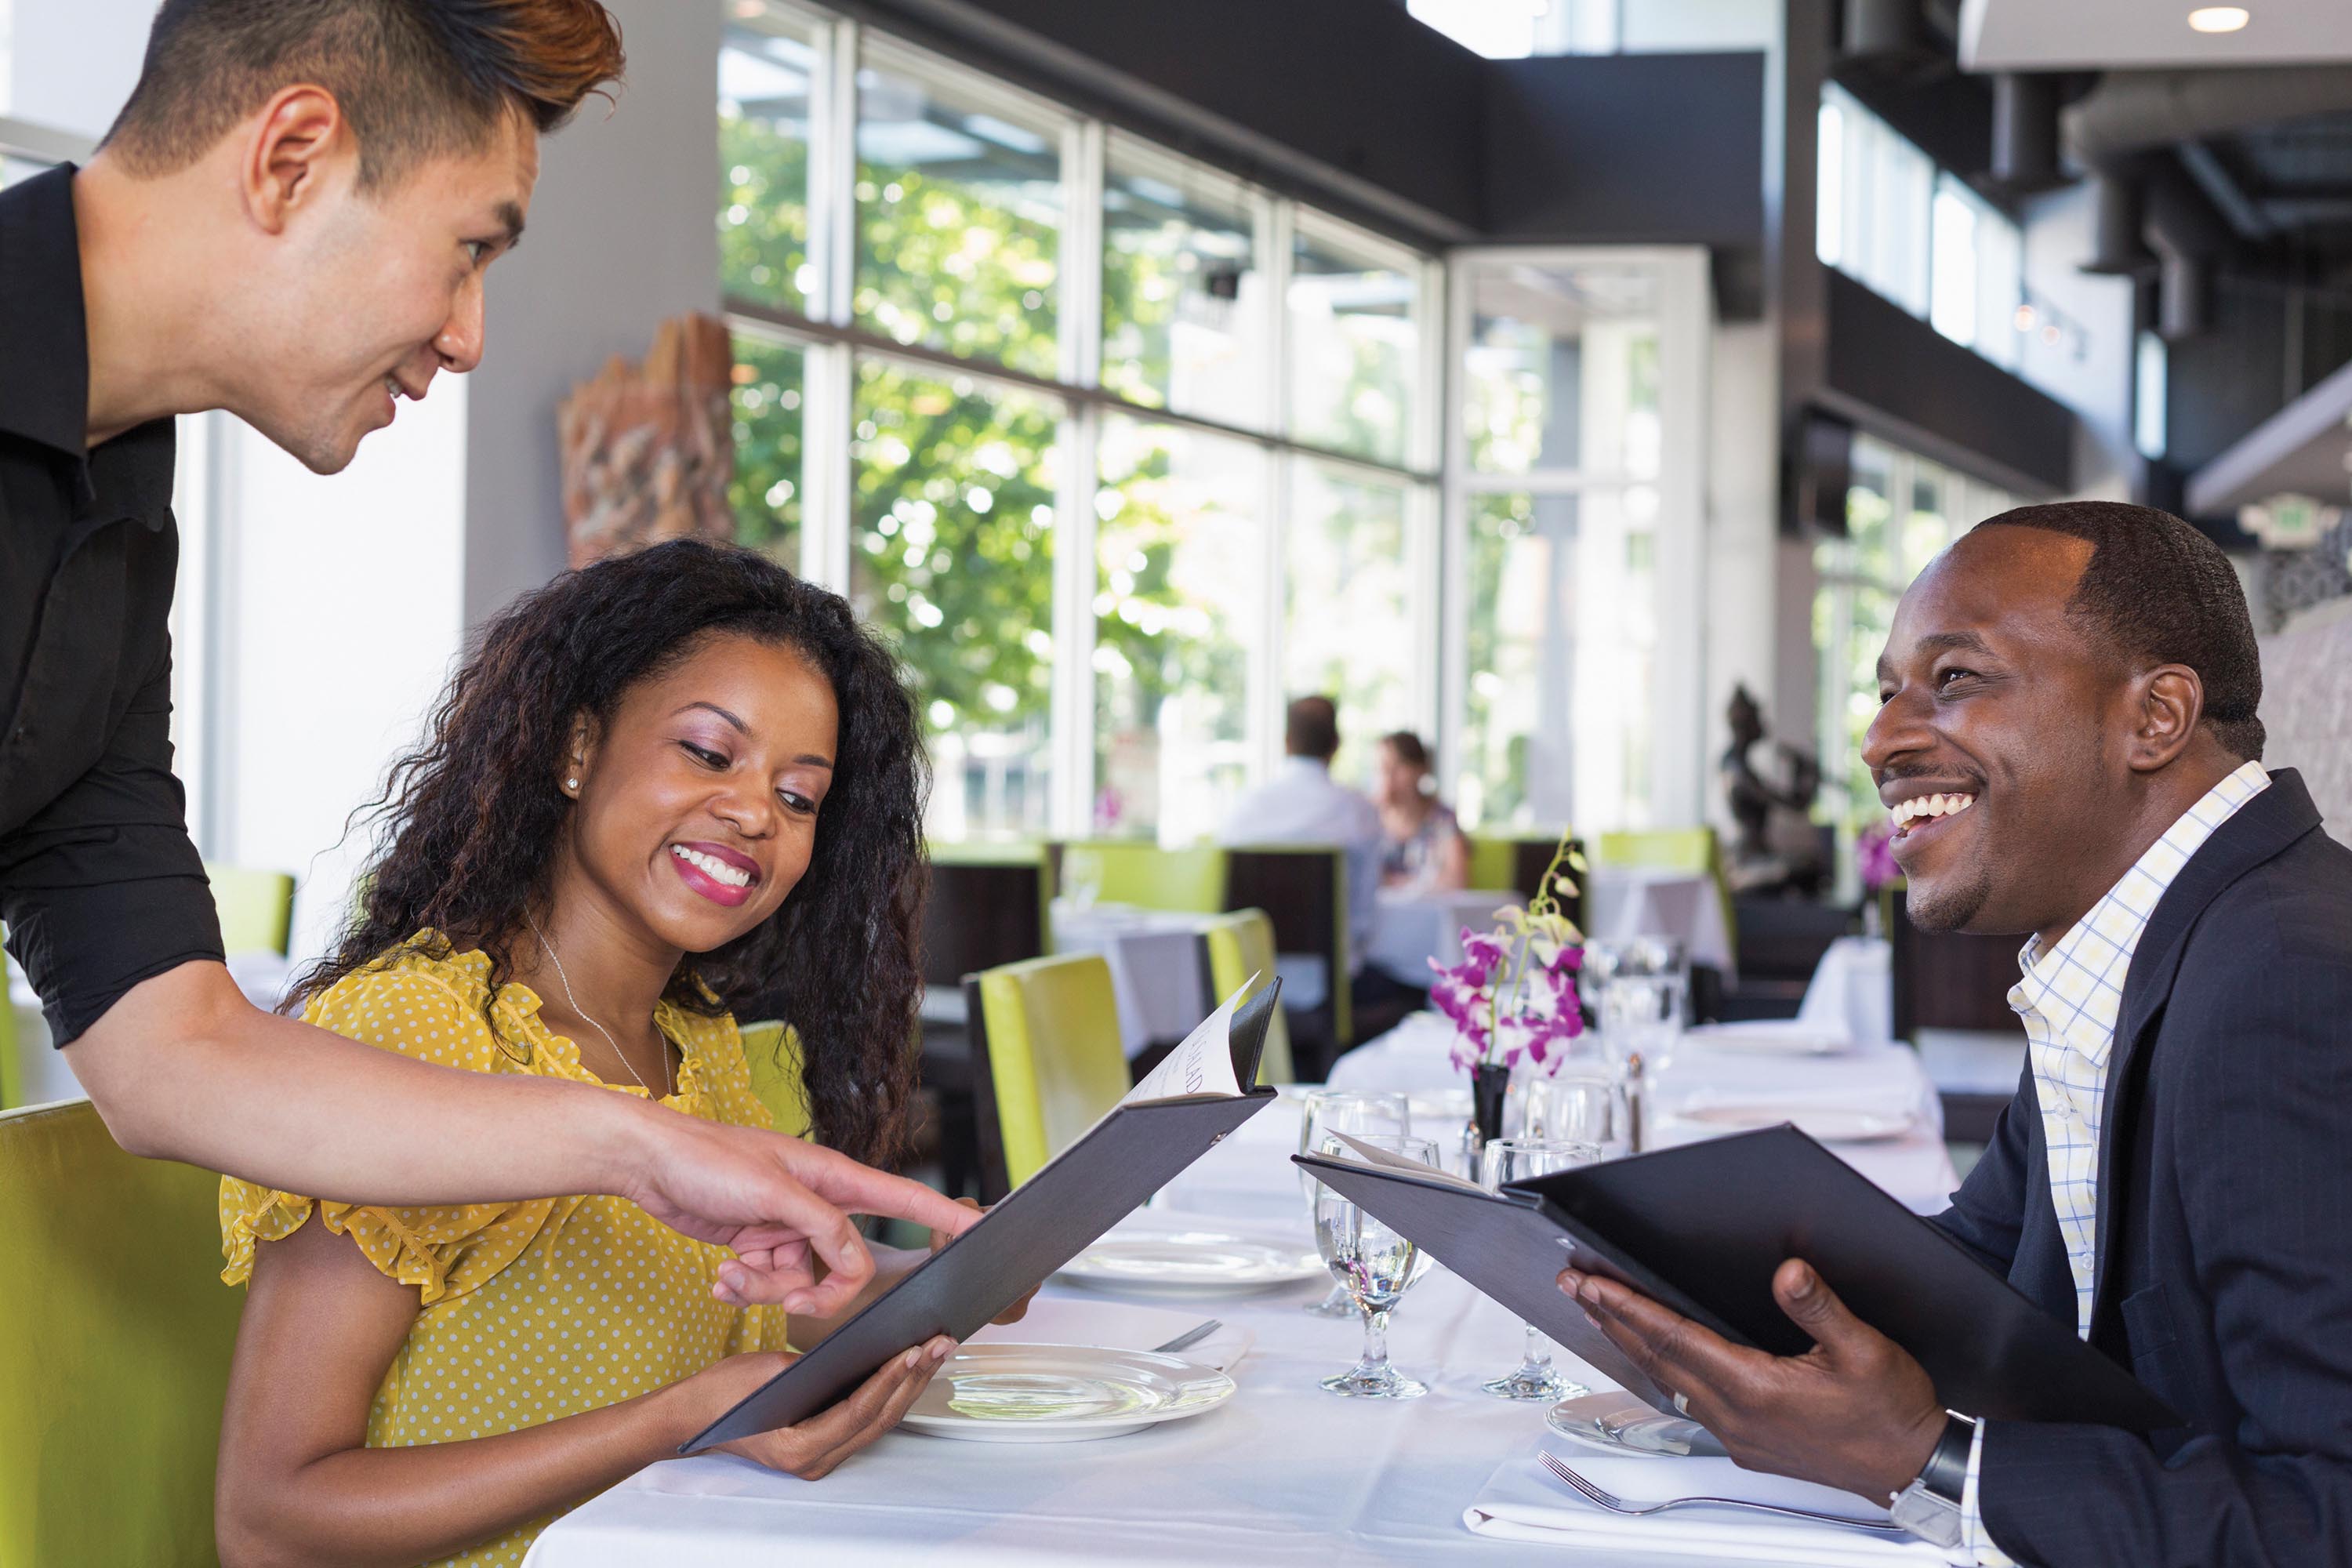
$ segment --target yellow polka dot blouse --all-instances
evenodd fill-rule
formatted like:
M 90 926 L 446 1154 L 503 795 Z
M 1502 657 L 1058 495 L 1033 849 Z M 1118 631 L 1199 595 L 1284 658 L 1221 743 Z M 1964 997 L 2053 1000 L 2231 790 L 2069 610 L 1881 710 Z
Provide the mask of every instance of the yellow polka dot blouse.
M 671 1384 L 734 1352 L 784 1348 L 784 1314 L 778 1309 L 726 1307 L 709 1293 L 725 1249 L 684 1237 L 619 1197 L 571 1197 L 446 1207 L 384 1208 L 319 1203 L 327 1227 L 350 1237 L 383 1274 L 419 1289 L 421 1312 L 373 1398 L 365 1440 L 372 1448 L 487 1437 L 595 1409 Z M 583 1067 L 573 1042 L 551 1033 L 539 1018 L 540 998 L 520 984 L 503 986 L 485 1015 L 489 958 L 477 950 L 440 959 L 406 952 L 383 968 L 348 975 L 310 1004 L 305 1021 L 383 1048 L 471 1071 L 568 1079 L 646 1098 L 640 1087 L 605 1085 Z M 744 1053 L 732 1018 L 701 1016 L 663 1002 L 656 1022 L 681 1053 L 676 1094 L 662 1103 L 708 1120 L 766 1128 L 772 1120 L 750 1086 Z M 314 1200 L 225 1178 L 219 1202 L 227 1284 L 249 1279 L 257 1242 L 289 1236 L 307 1219 Z M 553 1512 L 444 1563 L 475 1568 L 517 1564 Z

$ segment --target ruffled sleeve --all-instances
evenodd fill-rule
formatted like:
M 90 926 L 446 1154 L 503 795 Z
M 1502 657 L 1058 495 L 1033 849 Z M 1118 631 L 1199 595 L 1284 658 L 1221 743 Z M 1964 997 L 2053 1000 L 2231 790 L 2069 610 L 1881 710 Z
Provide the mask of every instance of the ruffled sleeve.
M 577 1197 L 460 1205 L 390 1207 L 325 1202 L 226 1177 L 219 1192 L 226 1284 L 249 1280 L 257 1242 L 281 1239 L 300 1227 L 315 1205 L 331 1232 L 350 1237 L 375 1268 L 391 1279 L 417 1287 L 426 1307 L 478 1289 L 513 1261 L 552 1218 L 559 1221 L 582 1201 Z M 483 1072 L 531 1071 L 530 1063 L 503 1050 L 480 1010 L 478 984 L 467 995 L 467 973 L 443 975 L 451 963 L 404 960 L 391 967 L 348 975 L 310 1005 L 305 1021 L 362 1042 L 441 1065 Z

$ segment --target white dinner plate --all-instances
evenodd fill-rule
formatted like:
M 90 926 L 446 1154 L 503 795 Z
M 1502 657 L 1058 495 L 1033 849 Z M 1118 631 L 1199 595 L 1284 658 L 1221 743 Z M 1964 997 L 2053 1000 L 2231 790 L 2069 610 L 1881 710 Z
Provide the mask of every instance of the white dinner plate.
M 1234 1394 L 1236 1384 L 1225 1373 L 1171 1355 L 1085 1346 L 992 1342 L 964 1344 L 945 1363 L 903 1419 L 905 1426 L 927 1435 L 972 1441 L 1033 1443 L 1073 1442 L 1120 1436 L 1213 1409 Z
M 1678 1108 L 1667 1113 L 1672 1119 L 1703 1125 L 1727 1132 L 1752 1131 L 1788 1122 L 1822 1142 L 1864 1142 L 1886 1141 L 1909 1135 L 1916 1127 L 1916 1118 L 1910 1113 L 1833 1107 L 1777 1104 L 1713 1104 Z
M 1165 1229 L 1117 1229 L 1091 1245 L 1058 1271 L 1061 1279 L 1092 1288 L 1182 1296 L 1256 1291 L 1326 1277 L 1328 1271 L 1316 1249 L 1205 1221 Z
M 1612 1454 L 1654 1458 L 1727 1457 L 1719 1442 L 1694 1420 L 1656 1411 L 1621 1391 L 1606 1391 L 1560 1402 L 1546 1414 L 1549 1430 L 1589 1447 Z

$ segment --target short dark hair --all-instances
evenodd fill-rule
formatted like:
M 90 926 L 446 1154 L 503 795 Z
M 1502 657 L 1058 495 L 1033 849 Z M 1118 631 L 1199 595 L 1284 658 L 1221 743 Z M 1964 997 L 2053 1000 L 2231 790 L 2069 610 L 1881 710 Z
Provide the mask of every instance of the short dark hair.
M 2212 540 L 2182 519 L 2152 508 L 2111 501 L 2072 500 L 2019 508 L 1987 520 L 1983 525 L 2037 529 L 2086 541 L 2094 549 L 2067 606 L 2070 616 L 2128 661 L 2145 665 L 2177 663 L 2196 670 L 2204 691 L 2203 719 L 2225 750 L 2244 760 L 2260 761 L 2266 735 L 2257 712 L 2263 689 L 2259 651 L 2242 587 L 2227 556 Z
M 1286 712 L 1286 754 L 1309 758 L 1328 763 L 1338 752 L 1339 742 L 1334 701 L 1324 696 L 1306 696 L 1292 700 Z
M 375 189 L 434 157 L 477 152 L 487 145 L 505 114 L 520 111 L 543 134 L 562 123 L 587 95 L 619 79 L 625 63 L 618 26 L 597 0 L 164 0 L 153 21 L 140 79 L 104 142 L 133 174 L 153 177 L 191 165 L 279 89 L 311 82 L 333 93 L 358 142 L 361 188 Z
M 1402 730 L 1383 735 L 1381 742 L 1389 747 L 1402 763 L 1417 771 L 1427 772 L 1432 766 L 1431 755 L 1425 744 L 1414 731 Z

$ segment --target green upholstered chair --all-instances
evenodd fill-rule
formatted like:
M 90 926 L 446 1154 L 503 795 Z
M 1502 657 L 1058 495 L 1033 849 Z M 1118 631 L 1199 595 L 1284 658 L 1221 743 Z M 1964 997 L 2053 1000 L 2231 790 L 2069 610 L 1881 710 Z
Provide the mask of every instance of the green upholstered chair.
M 1336 1058 L 1357 1043 L 1352 1005 L 1347 854 L 1336 846 L 1270 845 L 1230 847 L 1227 851 L 1226 902 L 1227 908 L 1264 910 L 1272 923 L 1277 953 L 1319 958 L 1329 979 L 1325 999 L 1316 1007 L 1291 1010 L 1302 1049 L 1294 1068 L 1318 1080 Z
M 1069 954 L 1005 964 L 965 977 L 979 1128 L 982 1200 L 991 1204 L 1024 1181 L 1118 1102 L 1130 1086 L 1108 966 L 1099 954 Z
M 811 1120 L 806 1104 L 801 1042 L 796 1031 L 779 1020 L 747 1023 L 739 1028 L 754 1092 L 770 1111 L 774 1129 L 792 1137 L 806 1138 L 810 1132 Z
M 1608 868 L 1661 870 L 1709 877 L 1714 883 L 1721 908 L 1727 942 L 1733 943 L 1736 961 L 1736 920 L 1717 837 L 1711 826 L 1692 827 L 1611 831 L 1601 834 L 1597 848 L 1597 863 Z
M 243 1294 L 219 1283 L 218 1177 L 186 1165 L 136 1158 L 117 1147 L 91 1104 L 79 1101 L 0 1113 L 0 1300 L 7 1303 L 5 1332 L 0 1332 L 0 1568 L 58 1568 L 67 1564 L 138 1564 L 144 1568 L 215 1563 L 212 1491 L 222 1406 Z
M 287 873 L 207 863 L 204 868 L 212 887 L 221 925 L 226 953 L 270 951 L 285 955 L 289 950 L 294 879 Z
M 1182 912 L 1215 913 L 1223 909 L 1227 857 L 1213 846 L 1169 850 L 1143 841 L 1089 840 L 1054 845 L 1052 854 L 1057 891 L 1066 890 L 1073 881 L 1072 857 L 1087 856 L 1096 871 L 1095 896 L 1099 901 Z
M 1251 909 L 1218 916 L 1203 928 L 1202 939 L 1212 1009 L 1255 977 L 1244 1001 L 1265 988 L 1275 975 L 1276 948 L 1273 923 L 1264 910 Z M 1295 1069 L 1286 1017 L 1278 1005 L 1271 1017 L 1261 1051 L 1258 1079 L 1261 1084 L 1292 1083 Z

